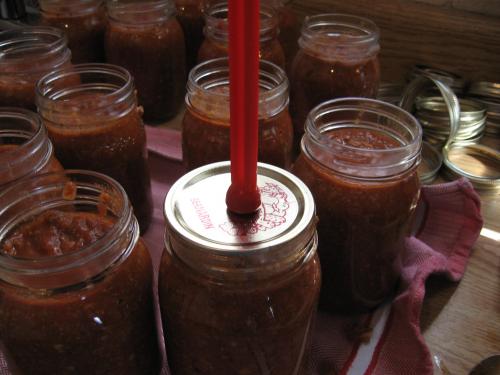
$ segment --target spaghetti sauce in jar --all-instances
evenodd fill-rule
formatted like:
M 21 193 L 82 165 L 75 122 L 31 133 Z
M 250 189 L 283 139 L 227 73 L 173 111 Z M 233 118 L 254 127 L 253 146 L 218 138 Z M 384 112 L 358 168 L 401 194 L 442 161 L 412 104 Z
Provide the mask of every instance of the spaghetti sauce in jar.
M 1 107 L 0 112 L 0 191 L 4 190 L 7 186 L 20 179 L 30 176 L 45 173 L 62 171 L 62 167 L 58 161 L 54 156 L 53 146 L 48 137 L 47 132 L 40 119 L 36 114 L 30 111 L 18 108 Z
M 153 374 L 159 370 L 159 359 L 152 291 L 153 272 L 149 253 L 139 235 L 138 225 L 124 191 L 114 180 L 94 172 L 74 171 L 66 173 L 40 175 L 18 182 L 0 194 L 0 297 L 2 304 L 0 311 L 0 328 L 3 342 L 22 373 L 46 375 L 70 373 L 97 374 L 117 373 L 126 375 Z
M 68 38 L 69 42 L 69 46 L 72 52 L 74 63 L 95 62 L 104 62 L 104 33 L 106 25 L 106 11 L 102 0 L 39 0 L 39 4 L 41 9 L 41 24 L 55 27 L 64 31 Z
M 321 14 L 305 18 L 299 42 L 300 48 L 293 62 L 290 75 L 291 87 L 291 99 L 290 110 L 294 123 L 296 148 L 304 131 L 304 123 L 309 112 L 316 106 L 325 101 L 341 97 L 364 97 L 375 98 L 377 93 L 380 79 L 380 72 L 378 56 L 379 48 L 379 30 L 374 23 L 366 19 L 350 15 L 336 14 Z
M 278 38 L 283 49 L 285 57 L 286 67 L 286 72 L 289 74 L 293 60 L 298 50 L 298 42 L 301 32 L 301 27 L 299 19 L 297 15 L 286 3 L 288 1 L 280 0 L 261 0 L 261 3 L 274 7 L 277 13 L 279 21 L 278 25 L 279 29 L 279 33 Z
M 186 104 L 187 108 L 182 125 L 182 137 L 183 161 L 188 170 L 207 164 L 219 161 L 229 160 L 230 153 L 229 63 L 227 58 L 220 58 L 203 63 L 194 68 L 190 73 L 187 87 Z M 259 143 L 258 160 L 287 169 L 291 166 L 293 133 L 292 123 L 288 111 L 288 81 L 283 70 L 268 61 L 260 61 L 259 83 L 260 87 L 259 104 Z
M 306 122 L 306 132 L 302 140 L 300 156 L 294 165 L 293 171 L 311 190 L 317 204 L 319 244 L 318 250 L 323 271 L 323 286 L 321 291 L 320 306 L 328 310 L 352 313 L 372 309 L 394 294 L 401 271 L 401 254 L 404 249 L 403 241 L 409 233 L 420 190 L 417 168 L 420 160 L 422 130 L 417 120 L 411 115 L 400 108 L 377 100 L 357 98 L 346 98 L 325 102 L 312 110 Z
M 147 161 L 146 138 L 142 117 L 142 110 L 137 104 L 133 80 L 129 72 L 123 68 L 107 64 L 79 64 L 70 69 L 55 71 L 42 78 L 37 85 L 37 103 L 39 112 L 54 145 L 57 158 L 66 169 L 87 169 L 103 173 L 115 179 L 123 186 L 129 197 L 142 231 L 146 230 L 150 222 L 152 214 L 152 199 L 149 169 Z
M 227 1 L 221 1 L 213 4 L 206 9 L 205 18 L 205 39 L 200 48 L 198 54 L 198 61 L 199 63 L 213 59 L 228 56 L 229 38 L 228 11 L 228 6 Z M 285 67 L 285 57 L 283 49 L 278 39 L 279 30 L 278 25 L 279 19 L 274 7 L 262 4 L 260 8 L 260 26 L 259 30 L 260 42 L 259 58 L 273 63 L 284 69 Z
M 161 122 L 173 117 L 181 107 L 185 88 L 185 48 L 183 32 L 177 20 L 174 16 L 175 8 L 172 0 L 157 0 L 155 1 L 137 1 L 125 3 L 109 1 L 107 5 L 109 20 L 105 38 L 106 56 L 109 63 L 120 65 L 129 70 L 133 76 L 138 93 L 139 103 L 144 107 L 144 117 L 146 121 Z
M 0 106 L 19 107 L 31 110 L 36 110 L 35 97 L 35 85 L 40 78 L 53 70 L 64 68 L 71 66 L 71 53 L 67 45 L 67 40 L 62 31 L 51 27 L 25 27 L 0 32 Z
M 197 63 L 197 59 L 198 51 L 204 39 L 203 30 L 205 25 L 204 14 L 204 9 L 206 8 L 208 0 L 175 0 L 175 3 L 177 10 L 176 16 L 183 30 L 185 39 L 186 49 L 186 55 L 187 71 L 189 72 Z
M 264 374 L 277 375 L 306 374 L 307 358 L 311 348 L 311 339 L 321 279 L 316 247 L 314 203 L 309 191 L 301 181 L 281 169 L 264 164 L 258 166 L 257 184 L 261 194 L 262 205 L 254 215 L 235 215 L 228 213 L 224 197 L 231 181 L 229 161 L 204 166 L 181 177 L 170 190 L 166 198 L 164 209 L 166 220 L 165 248 L 160 265 L 159 286 L 160 305 L 170 369 L 177 375 Z

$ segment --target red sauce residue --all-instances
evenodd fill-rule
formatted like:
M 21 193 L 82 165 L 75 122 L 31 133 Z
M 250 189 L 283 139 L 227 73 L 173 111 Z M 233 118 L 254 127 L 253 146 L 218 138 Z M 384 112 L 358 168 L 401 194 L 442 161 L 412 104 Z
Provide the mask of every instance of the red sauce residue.
M 76 198 L 77 190 L 76 184 L 74 182 L 68 181 L 65 185 L 63 189 L 62 195 L 64 200 L 73 200 Z
M 334 140 L 340 144 L 362 149 L 372 149 L 377 150 L 386 149 L 390 149 L 402 146 L 403 145 L 391 136 L 378 131 L 361 128 L 354 128 L 350 127 L 348 128 L 344 128 L 332 130 L 327 133 L 328 138 Z
M 113 225 L 112 221 L 90 213 L 86 213 L 64 212 L 56 210 L 51 210 L 43 213 L 32 220 L 21 225 L 3 242 L 1 249 L 2 252 L 12 256 L 35 259 L 44 257 L 60 255 L 75 252 L 95 242 L 106 234 Z

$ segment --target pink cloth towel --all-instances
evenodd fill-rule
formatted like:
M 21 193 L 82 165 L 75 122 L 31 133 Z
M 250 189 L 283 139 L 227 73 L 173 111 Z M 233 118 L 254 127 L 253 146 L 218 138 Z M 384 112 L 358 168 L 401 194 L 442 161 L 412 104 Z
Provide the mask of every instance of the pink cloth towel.
M 331 375 L 335 374 L 356 375 L 431 375 L 433 371 L 430 353 L 421 334 L 419 323 L 421 307 L 425 292 L 425 281 L 430 274 L 440 273 L 457 282 L 465 271 L 472 247 L 478 236 L 482 227 L 479 198 L 470 183 L 465 178 L 450 183 L 423 187 L 421 200 L 418 210 L 421 221 L 420 227 L 415 235 L 407 239 L 400 292 L 391 303 L 382 306 L 372 313 L 359 316 L 335 316 L 319 312 L 314 335 L 310 375 Z M 151 252 L 156 272 L 163 248 L 164 223 L 163 218 L 163 201 L 171 185 L 183 174 L 180 133 L 176 131 L 147 127 L 148 145 L 152 178 L 153 197 L 155 205 L 152 224 L 144 237 Z M 10 375 L 6 359 L 0 356 L 0 375 Z M 164 367 L 161 374 L 168 374 L 163 340 L 160 339 L 163 355 Z M 161 325 L 159 325 L 159 337 L 162 338 Z

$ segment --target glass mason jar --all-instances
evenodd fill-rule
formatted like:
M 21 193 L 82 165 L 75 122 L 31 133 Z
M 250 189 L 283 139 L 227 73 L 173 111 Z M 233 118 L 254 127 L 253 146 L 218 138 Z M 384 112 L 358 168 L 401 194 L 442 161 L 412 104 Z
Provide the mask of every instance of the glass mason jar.
M 153 272 L 149 253 L 139 235 L 138 224 L 123 188 L 116 181 L 95 172 L 69 171 L 64 173 L 35 176 L 16 183 L 0 194 L 0 297 L 2 301 L 0 312 L 0 328 L 3 342 L 21 371 L 27 374 L 59 374 L 75 372 L 86 374 L 152 374 L 159 369 L 158 343 L 154 313 L 152 288 Z
M 174 0 L 177 10 L 176 16 L 183 30 L 186 47 L 186 65 L 188 73 L 197 63 L 197 59 L 198 51 L 204 39 L 203 30 L 205 25 L 204 14 L 204 10 L 208 0 Z
M 286 72 L 289 73 L 291 68 L 292 63 L 298 49 L 298 42 L 301 32 L 301 25 L 299 19 L 294 11 L 287 5 L 285 0 L 261 0 L 261 4 L 266 4 L 275 8 L 278 15 L 279 21 L 278 25 L 279 31 L 278 39 L 283 49 L 285 57 L 286 68 Z
M 206 25 L 204 31 L 205 35 L 205 39 L 200 48 L 198 54 L 198 61 L 199 63 L 220 57 L 224 57 L 228 56 L 229 37 L 228 16 L 228 4 L 225 0 L 224 2 L 217 2 L 206 9 L 205 16 L 205 21 Z M 278 25 L 278 17 L 276 11 L 273 7 L 262 4 L 260 8 L 260 49 L 259 53 L 260 59 L 269 61 L 284 69 L 285 67 L 285 57 L 283 49 L 278 39 L 279 30 Z
M 182 138 L 183 162 L 188 170 L 213 162 L 230 160 L 230 126 L 229 83 L 229 63 L 227 58 L 220 58 L 197 65 L 190 73 L 187 86 L 186 105 L 187 109 L 183 119 L 182 128 Z M 269 62 L 261 60 L 259 83 L 260 87 L 259 106 L 259 145 L 258 160 L 264 162 L 275 165 L 285 169 L 291 167 L 293 132 L 292 124 L 288 109 L 288 81 L 283 70 L 277 66 Z
M 4 190 L 8 185 L 22 178 L 33 175 L 38 174 L 61 171 L 63 168 L 54 156 L 53 147 L 50 141 L 46 130 L 37 114 L 30 111 L 18 108 L 0 107 L 0 191 Z
M 293 62 L 290 75 L 291 87 L 291 97 L 290 110 L 294 123 L 296 151 L 299 147 L 300 140 L 304 132 L 304 123 L 310 110 L 321 103 L 328 100 L 341 97 L 366 97 L 375 98 L 377 93 L 380 79 L 380 72 L 378 56 L 379 48 L 379 31 L 376 25 L 369 20 L 355 16 L 339 14 L 321 14 L 305 18 L 303 25 L 301 36 L 299 40 L 300 49 Z
M 69 69 L 55 71 L 43 77 L 37 84 L 36 90 L 38 110 L 55 148 L 56 156 L 65 168 L 94 170 L 105 174 L 117 180 L 124 188 L 128 195 L 140 224 L 141 231 L 145 231 L 150 222 L 152 214 L 152 199 L 149 169 L 147 161 L 146 138 L 142 117 L 142 109 L 138 106 L 132 77 L 126 69 L 108 64 L 81 64 Z
M 404 249 L 403 240 L 408 235 L 419 195 L 420 188 L 417 170 L 420 159 L 422 131 L 418 122 L 413 116 L 396 106 L 372 99 L 354 98 L 344 98 L 326 102 L 311 110 L 306 122 L 306 132 L 302 140 L 301 153 L 294 166 L 294 172 L 311 190 L 316 201 L 318 217 L 319 251 L 323 274 L 323 287 L 321 293 L 320 305 L 329 310 L 348 312 L 360 311 L 373 308 L 392 295 L 399 279 L 401 268 L 401 253 Z
M 55 27 L 63 30 L 68 37 L 69 45 L 73 55 L 73 63 L 96 62 L 104 62 L 104 33 L 106 25 L 106 11 L 102 0 L 39 0 L 41 12 L 41 24 Z
M 62 31 L 51 27 L 24 27 L 0 32 L 0 106 L 20 107 L 36 111 L 35 98 L 35 84 L 39 79 L 50 71 L 71 65 L 71 53 L 67 46 L 67 40 Z
M 165 248 L 160 265 L 159 286 L 160 305 L 166 341 L 167 355 L 172 373 L 185 375 L 256 374 L 288 375 L 305 373 L 321 279 L 316 247 L 314 203 L 310 192 L 302 182 L 286 171 L 266 164 L 259 164 L 257 182 L 261 194 L 262 206 L 254 216 L 231 215 L 226 209 L 225 196 L 231 181 L 229 162 L 220 162 L 199 168 L 181 177 L 170 190 L 165 201 L 164 211 L 166 220 Z
M 109 63 L 120 65 L 129 70 L 133 76 L 138 93 L 139 102 L 144 108 L 144 117 L 146 121 L 159 122 L 164 121 L 175 116 L 182 104 L 185 88 L 185 47 L 183 31 L 174 15 L 175 7 L 172 0 L 138 1 L 125 3 L 113 0 L 107 2 L 109 21 L 105 38 L 106 57 Z

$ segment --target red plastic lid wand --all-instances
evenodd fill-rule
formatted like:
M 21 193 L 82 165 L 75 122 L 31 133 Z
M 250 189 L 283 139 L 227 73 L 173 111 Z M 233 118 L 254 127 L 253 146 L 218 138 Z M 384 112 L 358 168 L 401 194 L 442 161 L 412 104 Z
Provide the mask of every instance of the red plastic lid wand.
M 257 185 L 258 126 L 259 62 L 259 0 L 229 0 L 229 54 L 230 76 L 230 142 L 231 164 L 231 184 L 226 196 L 226 202 L 228 209 L 232 212 L 240 214 L 249 214 L 255 212 L 260 206 L 260 195 Z

